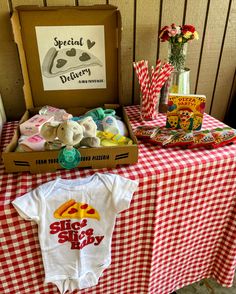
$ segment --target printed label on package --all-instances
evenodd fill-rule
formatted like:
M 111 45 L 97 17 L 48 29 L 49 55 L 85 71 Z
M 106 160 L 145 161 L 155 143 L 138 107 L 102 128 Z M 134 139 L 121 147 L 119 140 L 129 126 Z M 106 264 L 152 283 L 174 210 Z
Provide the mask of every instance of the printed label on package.
M 104 35 L 104 25 L 94 25 L 92 26 L 39 26 L 35 27 L 39 54 L 42 77 L 44 90 L 57 90 L 80 89 L 91 89 L 106 88 L 105 44 Z

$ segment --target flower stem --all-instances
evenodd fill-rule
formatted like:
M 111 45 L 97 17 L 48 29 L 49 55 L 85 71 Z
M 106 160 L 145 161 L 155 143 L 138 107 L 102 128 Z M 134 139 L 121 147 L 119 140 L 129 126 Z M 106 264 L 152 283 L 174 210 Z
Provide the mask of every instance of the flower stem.
M 186 48 L 187 44 L 185 43 L 169 43 L 169 47 L 168 58 L 170 63 L 174 66 L 176 71 L 183 71 L 185 67 L 186 55 Z

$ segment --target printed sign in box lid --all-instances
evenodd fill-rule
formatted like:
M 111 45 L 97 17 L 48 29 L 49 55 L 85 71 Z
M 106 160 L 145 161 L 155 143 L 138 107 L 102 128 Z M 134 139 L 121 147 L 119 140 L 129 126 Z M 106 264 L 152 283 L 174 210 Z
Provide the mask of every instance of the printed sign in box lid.
M 113 5 L 93 5 L 95 6 L 69 7 L 50 7 L 20 6 L 16 8 L 17 12 L 12 15 L 12 23 L 15 40 L 18 46 L 24 81 L 24 90 L 26 105 L 27 109 L 47 105 L 51 105 L 62 108 L 75 107 L 83 107 L 92 108 L 100 105 L 116 103 L 122 102 L 119 89 L 120 85 L 120 70 L 119 66 L 120 50 L 120 39 L 121 24 L 119 11 Z

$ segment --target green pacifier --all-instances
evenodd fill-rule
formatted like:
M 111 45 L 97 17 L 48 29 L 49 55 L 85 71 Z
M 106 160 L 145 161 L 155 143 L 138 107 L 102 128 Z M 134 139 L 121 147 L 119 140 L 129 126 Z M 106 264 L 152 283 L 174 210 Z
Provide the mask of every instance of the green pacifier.
M 84 116 L 92 116 L 92 117 L 95 121 L 104 119 L 107 116 L 114 116 L 115 114 L 115 110 L 111 109 L 104 109 L 100 107 L 93 109 L 87 112 L 86 113 Z
M 68 169 L 72 169 L 78 166 L 81 160 L 81 156 L 80 152 L 76 149 L 75 148 L 69 149 L 65 147 L 59 152 L 59 154 L 58 159 L 59 163 L 63 168 Z

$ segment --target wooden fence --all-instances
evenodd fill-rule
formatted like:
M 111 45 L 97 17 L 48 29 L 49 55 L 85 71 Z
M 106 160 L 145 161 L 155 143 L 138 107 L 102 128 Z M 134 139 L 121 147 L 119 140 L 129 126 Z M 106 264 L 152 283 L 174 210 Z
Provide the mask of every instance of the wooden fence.
M 122 103 L 127 105 L 139 103 L 139 89 L 136 77 L 134 73 L 132 63 L 145 58 L 153 66 L 158 58 L 165 60 L 167 56 L 167 44 L 159 42 L 157 35 L 160 27 L 173 23 L 180 24 L 193 24 L 199 33 L 199 40 L 190 42 L 188 47 L 187 64 L 191 71 L 191 93 L 205 94 L 207 98 L 207 107 L 206 112 L 223 121 L 230 99 L 233 94 L 233 87 L 235 76 L 236 52 L 236 0 L 118 0 L 0 0 L 0 91 L 8 120 L 18 119 L 25 109 L 22 87 L 22 78 L 17 49 L 13 39 L 10 21 L 10 16 L 15 7 L 19 5 L 38 5 L 42 6 L 61 5 L 74 5 L 111 4 L 117 6 L 121 12 L 123 29 L 121 50 L 122 58 L 122 88 L 124 100 Z

